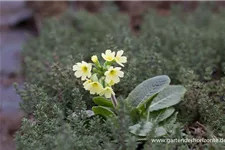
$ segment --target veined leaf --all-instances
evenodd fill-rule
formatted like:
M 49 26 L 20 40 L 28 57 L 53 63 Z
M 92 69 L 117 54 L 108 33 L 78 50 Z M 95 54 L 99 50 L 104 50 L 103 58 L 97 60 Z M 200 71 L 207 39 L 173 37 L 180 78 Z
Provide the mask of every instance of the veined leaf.
M 148 109 L 151 104 L 152 100 L 159 94 L 157 93 L 153 95 L 148 99 L 144 101 L 144 102 L 139 105 L 137 105 L 139 106 L 135 108 L 138 108 L 143 114 L 143 112 L 146 113 L 148 112 Z
M 144 103 L 145 103 L 149 100 L 151 100 L 151 97 L 156 94 L 163 90 L 164 89 L 168 86 L 170 82 L 170 78 L 169 77 L 165 75 L 160 75 L 162 76 L 157 76 L 146 80 L 141 83 L 128 95 L 127 99 L 130 104 L 135 107 L 139 107 L 140 106 Z
M 129 127 L 129 129 L 131 133 L 136 135 L 139 136 L 147 136 L 148 133 L 152 130 L 153 124 L 150 122 L 146 122 L 143 124 L 139 123 Z
M 153 128 L 153 124 L 150 122 L 146 122 L 143 124 L 139 123 L 129 127 L 130 132 L 135 135 L 140 137 L 144 137 L 148 135 L 152 130 Z M 155 130 L 154 136 L 157 137 L 159 137 L 165 135 L 167 133 L 165 129 L 166 128 L 160 127 L 156 127 Z
M 94 103 L 100 106 L 103 106 L 113 108 L 113 105 L 111 101 L 106 99 L 102 97 L 94 97 L 93 99 Z
M 106 118 L 108 117 L 115 116 L 116 116 L 114 112 L 109 109 L 109 108 L 101 106 L 94 106 L 93 105 L 92 110 L 95 114 L 96 115 L 100 115 Z
M 165 128 L 161 127 L 157 127 L 155 130 L 155 137 L 159 137 L 164 135 L 168 133 L 167 132 Z
M 186 90 L 183 86 L 177 85 L 171 85 L 173 86 L 168 86 L 168 87 L 158 94 L 158 95 L 152 102 L 149 108 L 150 113 L 151 112 L 153 111 L 162 109 L 167 108 L 176 104 L 179 103 L 184 94 L 185 94 Z
M 167 128 L 174 125 L 176 123 L 178 112 L 175 112 L 174 114 L 159 124 L 165 127 L 166 128 Z
M 170 117 L 175 111 L 176 110 L 172 107 L 168 107 L 170 108 L 162 109 L 164 110 L 154 111 L 150 113 L 149 111 L 150 115 L 149 119 L 151 120 L 152 119 L 158 121 L 156 122 L 161 122 Z

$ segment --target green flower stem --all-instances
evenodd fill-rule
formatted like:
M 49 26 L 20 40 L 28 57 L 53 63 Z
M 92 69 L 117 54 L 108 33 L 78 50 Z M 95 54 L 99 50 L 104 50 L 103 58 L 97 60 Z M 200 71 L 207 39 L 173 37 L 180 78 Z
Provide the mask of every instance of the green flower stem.
M 111 99 L 114 106 L 114 108 L 116 108 L 118 104 L 117 100 L 115 96 L 116 95 L 111 94 Z
M 106 61 L 103 66 L 105 67 L 110 66 L 112 65 L 113 61 L 108 62 L 110 61 Z
M 97 68 L 101 68 L 102 67 L 100 63 L 99 62 L 98 60 L 97 62 L 93 63 L 95 64 Z

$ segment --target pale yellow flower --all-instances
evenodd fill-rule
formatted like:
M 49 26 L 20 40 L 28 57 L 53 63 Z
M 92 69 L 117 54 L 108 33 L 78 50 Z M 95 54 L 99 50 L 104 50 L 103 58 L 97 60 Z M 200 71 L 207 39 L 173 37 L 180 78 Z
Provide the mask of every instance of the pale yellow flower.
M 100 94 L 103 90 L 103 86 L 98 82 L 90 82 L 92 83 L 88 83 L 86 86 L 86 90 L 89 90 L 91 94 Z
M 106 76 L 105 81 L 107 83 L 117 83 L 121 80 L 120 79 L 119 77 L 123 77 L 124 75 L 124 74 L 121 70 L 120 72 L 121 68 L 119 67 L 117 67 L 113 68 L 112 66 L 108 69 L 109 70 L 105 72 L 104 75 Z
M 116 83 L 111 80 L 108 84 L 110 86 L 112 86 Z
M 122 56 L 124 52 L 125 51 L 122 50 L 118 51 L 116 55 L 115 60 L 118 64 L 124 67 L 123 63 L 126 63 L 127 61 L 127 57 L 123 56 Z
M 85 80 L 88 76 L 89 79 L 91 76 L 91 74 L 92 64 L 84 62 L 83 60 L 82 63 L 75 63 L 77 64 L 73 66 L 73 71 L 75 71 L 75 76 L 78 78 L 82 77 L 81 78 L 81 80 Z
M 98 57 L 95 55 L 94 54 L 91 58 L 91 60 L 95 63 L 99 62 L 98 61 Z
M 114 60 L 115 56 L 115 52 L 113 52 L 110 50 L 106 50 L 105 53 L 106 54 L 102 53 L 102 57 L 107 61 L 109 61 L 109 62 Z
M 93 81 L 91 80 L 86 80 L 83 84 L 85 90 L 87 90 L 87 85 Z
M 112 88 L 110 87 L 105 87 L 101 93 L 100 92 L 100 96 L 104 95 L 106 98 L 110 98 L 112 96 L 110 95 L 115 95 L 115 94 Z

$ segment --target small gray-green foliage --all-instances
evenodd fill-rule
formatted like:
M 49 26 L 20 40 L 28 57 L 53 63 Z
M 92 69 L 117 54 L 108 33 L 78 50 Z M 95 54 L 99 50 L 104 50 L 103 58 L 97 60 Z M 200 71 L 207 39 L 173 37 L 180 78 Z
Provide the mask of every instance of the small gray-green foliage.
M 131 124 L 127 113 L 121 108 L 121 115 L 113 122 L 103 123 L 101 118 L 98 117 L 86 122 L 87 117 L 83 110 L 90 108 L 93 104 L 89 95 L 82 87 L 82 83 L 75 78 L 72 71 L 72 66 L 76 62 L 83 60 L 88 60 L 92 54 L 100 54 L 107 49 L 115 50 L 123 49 L 128 57 L 128 62 L 125 68 L 125 76 L 115 88 L 115 92 L 120 99 L 126 98 L 133 88 L 147 78 L 162 74 L 166 74 L 171 78 L 172 84 L 183 84 L 187 89 L 184 100 L 177 108 L 180 112 L 178 117 L 181 122 L 190 123 L 199 120 L 215 131 L 217 135 L 225 137 L 224 124 L 225 120 L 224 115 L 224 99 L 225 47 L 225 11 L 215 14 L 207 11 L 204 7 L 190 14 L 183 14 L 178 11 L 167 17 L 160 17 L 154 13 L 147 14 L 141 28 L 140 36 L 134 36 L 128 27 L 129 25 L 129 18 L 113 10 L 110 13 L 106 11 L 104 13 L 92 15 L 86 12 L 79 12 L 75 15 L 67 14 L 59 20 L 50 19 L 46 22 L 40 34 L 36 39 L 32 39 L 25 47 L 23 53 L 25 57 L 25 63 L 24 70 L 26 74 L 26 80 L 30 83 L 25 85 L 25 89 L 19 92 L 23 100 L 21 104 L 22 109 L 28 114 L 32 114 L 33 118 L 27 117 L 23 119 L 21 129 L 16 135 L 17 147 L 20 150 L 75 149 L 135 149 L 138 145 L 135 138 L 128 133 L 128 128 Z M 168 144 L 162 144 L 152 143 L 150 137 L 143 148 L 148 149 L 152 148 L 157 149 L 168 148 Z M 177 138 L 180 133 L 180 126 L 175 134 L 171 134 L 169 138 Z M 187 149 L 187 145 L 178 145 L 180 148 Z M 177 144 L 172 144 L 170 148 L 177 147 Z

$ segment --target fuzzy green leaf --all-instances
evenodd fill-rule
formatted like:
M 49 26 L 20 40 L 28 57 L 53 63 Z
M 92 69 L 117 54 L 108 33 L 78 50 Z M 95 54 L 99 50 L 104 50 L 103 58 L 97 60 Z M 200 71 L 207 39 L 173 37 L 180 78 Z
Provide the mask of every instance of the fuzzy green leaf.
M 174 114 L 159 124 L 167 128 L 174 125 L 172 124 L 175 124 L 177 119 L 178 112 L 174 112 L 176 113 L 172 113 Z
M 149 119 L 157 120 L 157 122 L 161 122 L 170 117 L 175 111 L 176 110 L 172 107 L 168 108 L 162 110 L 151 112 L 149 116 L 151 117 Z
M 168 86 L 170 82 L 170 78 L 169 77 L 165 75 L 160 75 L 162 76 L 157 76 L 146 80 L 144 81 L 140 84 L 132 91 L 131 92 L 128 96 L 127 100 L 131 103 L 132 106 L 137 107 L 141 106 L 143 103 L 147 103 L 150 100 L 152 96 L 158 93 L 164 89 Z
M 157 127 L 155 130 L 155 137 L 159 137 L 165 135 L 167 133 L 165 128 L 161 127 Z
M 153 111 L 162 109 L 167 108 L 176 104 L 180 102 L 182 97 L 183 97 L 184 93 L 185 95 L 186 89 L 182 86 L 178 86 L 172 85 L 174 86 L 170 86 L 158 94 L 158 96 L 153 100 L 151 106 L 150 104 L 149 111 L 151 112 Z
M 151 122 L 147 122 L 142 125 L 139 123 L 129 127 L 129 129 L 131 133 L 136 135 L 139 136 L 147 136 L 147 134 L 152 130 L 153 124 Z
M 131 133 L 140 137 L 144 137 L 148 135 L 152 130 L 153 128 L 153 124 L 150 122 L 146 122 L 143 124 L 139 123 L 129 127 L 129 129 Z M 155 129 L 154 136 L 157 137 L 159 137 L 165 135 L 167 133 L 165 129 L 162 127 L 158 127 L 156 128 Z

